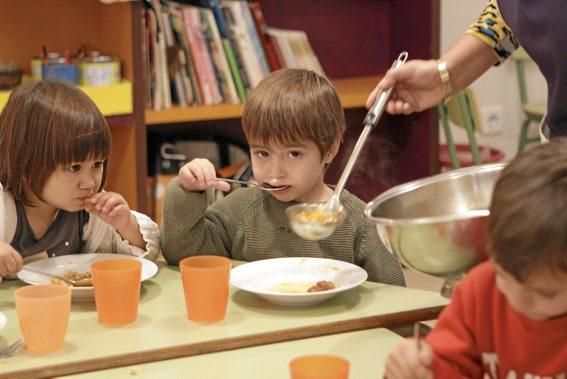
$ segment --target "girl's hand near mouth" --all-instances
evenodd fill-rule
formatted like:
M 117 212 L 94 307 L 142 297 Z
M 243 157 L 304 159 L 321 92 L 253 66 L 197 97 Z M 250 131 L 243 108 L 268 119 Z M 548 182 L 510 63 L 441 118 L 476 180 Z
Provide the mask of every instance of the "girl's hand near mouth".
M 95 215 L 107 223 L 113 226 L 124 239 L 129 241 L 133 245 L 144 248 L 146 244 L 142 237 L 137 220 L 132 214 L 128 204 L 124 197 L 117 193 L 111 192 L 99 192 L 85 201 L 85 210 L 91 214 Z

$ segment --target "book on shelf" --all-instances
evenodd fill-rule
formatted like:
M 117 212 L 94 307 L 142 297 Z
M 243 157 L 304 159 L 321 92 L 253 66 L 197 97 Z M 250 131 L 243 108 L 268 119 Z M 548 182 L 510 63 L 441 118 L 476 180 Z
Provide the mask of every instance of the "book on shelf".
M 241 74 L 240 64 L 237 57 L 232 45 L 230 41 L 226 39 L 222 40 L 228 62 L 233 78 L 240 102 L 245 103 L 247 99 L 247 88 Z
M 250 90 L 271 72 L 281 68 L 304 68 L 325 74 L 310 44 L 306 32 L 267 27 L 259 0 L 179 0 L 150 0 L 144 20 L 145 46 L 148 81 L 148 97 L 147 106 L 155 110 L 171 107 L 172 103 L 182 106 L 244 103 Z
M 258 36 L 262 45 L 271 71 L 276 71 L 284 67 L 280 52 L 276 50 L 271 36 L 267 34 L 267 26 L 260 3 L 259 1 L 256 0 L 247 2 L 258 33 Z
M 263 71 L 264 76 L 268 75 L 271 71 L 271 70 L 268 64 L 263 45 L 261 42 L 255 21 L 254 20 L 248 2 L 245 0 L 240 0 L 242 1 L 237 1 L 241 8 L 242 15 L 244 19 L 247 30 L 247 34 L 249 37 L 256 55 Z
M 196 0 L 196 4 L 207 8 L 211 9 L 225 53 L 227 61 L 231 74 L 240 102 L 244 103 L 247 98 L 247 82 L 242 64 L 242 60 L 235 50 L 234 41 L 228 30 L 225 19 L 220 0 Z
M 155 22 L 154 54 L 155 72 L 157 80 L 156 91 L 158 92 L 157 101 L 157 109 L 166 108 L 170 108 L 172 104 L 171 99 L 171 88 L 169 79 L 167 55 L 167 46 L 165 34 L 165 27 L 163 22 L 161 4 L 159 0 L 150 0 L 154 10 Z
M 239 103 L 239 99 L 229 66 L 223 43 L 220 36 L 212 10 L 208 9 L 204 9 L 203 12 L 206 18 L 202 24 L 206 24 L 206 28 L 203 28 L 202 30 L 207 40 L 213 64 L 215 69 L 222 94 L 223 99 L 225 103 L 235 104 Z
M 284 62 L 284 66 L 288 68 L 299 68 L 308 69 L 316 72 L 321 75 L 325 75 L 322 67 L 310 44 L 306 32 L 299 30 L 291 30 L 268 27 L 266 33 L 273 38 L 273 42 L 277 45 L 281 53 Z
M 246 20 L 246 11 L 249 11 L 247 4 L 240 1 L 222 1 L 222 5 L 226 21 L 229 31 L 234 37 L 236 49 L 242 59 L 245 72 L 249 83 L 250 89 L 254 87 L 267 75 L 252 41 L 252 37 L 249 33 L 249 27 Z
M 211 58 L 206 42 L 205 37 L 202 32 L 204 27 L 203 22 L 205 9 L 192 6 L 187 6 L 183 5 L 181 8 L 185 25 L 192 58 L 199 86 L 200 86 L 204 105 L 212 105 L 221 103 L 222 99 L 213 66 Z
M 174 38 L 171 26 L 170 15 L 168 11 L 162 11 L 161 15 L 163 20 L 162 24 L 167 48 L 167 55 L 166 57 L 168 65 L 167 69 L 169 74 L 172 97 L 180 106 L 187 106 L 190 102 L 190 89 L 188 90 L 182 76 L 182 71 L 184 68 L 181 63 L 182 59 L 179 54 L 181 51 Z
M 150 91 L 149 96 L 152 109 L 159 110 L 163 108 L 164 101 L 163 98 L 164 88 L 163 88 L 161 71 L 163 65 L 161 55 L 162 50 L 160 46 L 161 40 L 158 33 L 156 14 L 150 11 L 146 13 L 147 28 L 149 35 L 148 42 L 149 48 L 148 48 L 150 67 L 149 71 Z
M 192 89 L 191 104 L 202 104 L 202 95 L 198 83 L 189 46 L 189 42 L 182 13 L 177 3 L 168 2 L 167 7 L 170 14 L 174 33 L 179 44 L 184 53 L 181 60 L 185 63 L 186 79 L 188 80 L 187 87 Z

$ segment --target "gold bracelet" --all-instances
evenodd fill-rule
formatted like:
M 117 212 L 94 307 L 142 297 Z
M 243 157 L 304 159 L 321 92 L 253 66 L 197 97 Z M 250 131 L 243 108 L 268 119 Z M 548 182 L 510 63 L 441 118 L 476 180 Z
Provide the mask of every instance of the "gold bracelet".
M 448 70 L 447 69 L 447 65 L 445 61 L 439 61 L 437 64 L 437 68 L 440 75 L 443 91 L 443 102 L 446 103 L 450 101 L 453 97 L 453 90 Z

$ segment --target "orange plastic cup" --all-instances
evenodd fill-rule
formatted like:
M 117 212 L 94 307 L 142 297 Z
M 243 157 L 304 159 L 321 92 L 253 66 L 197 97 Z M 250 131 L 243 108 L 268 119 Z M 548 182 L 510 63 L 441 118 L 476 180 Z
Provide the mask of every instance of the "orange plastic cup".
M 57 350 L 64 346 L 64 342 L 68 324 L 71 306 L 71 291 L 69 287 L 60 285 L 49 284 L 45 285 L 35 285 L 27 286 L 17 289 L 14 294 L 16 309 L 23 338 L 27 349 L 31 352 L 49 352 Z
M 229 289 L 229 283 L 230 271 L 232 263 L 230 259 L 224 257 L 203 255 L 190 257 L 181 260 L 180 267 L 183 285 L 188 318 L 193 321 L 200 322 L 214 322 L 224 319 L 226 312 Z
M 111 325 L 123 325 L 131 323 L 135 321 L 137 316 L 141 285 L 141 262 L 133 259 L 109 259 L 93 262 L 91 266 L 96 307 L 98 314 L 99 322 Z
M 291 379 L 348 379 L 350 364 L 348 360 L 337 356 L 329 355 L 311 355 L 309 356 L 304 356 L 293 359 L 290 363 Z

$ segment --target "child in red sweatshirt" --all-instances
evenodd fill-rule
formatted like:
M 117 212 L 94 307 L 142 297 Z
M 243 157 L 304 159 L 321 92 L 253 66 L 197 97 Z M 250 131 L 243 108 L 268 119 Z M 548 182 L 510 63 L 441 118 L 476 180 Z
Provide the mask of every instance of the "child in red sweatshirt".
M 481 378 L 485 377 L 506 379 L 535 378 L 567 378 L 567 139 L 559 139 L 548 144 L 541 145 L 517 157 L 503 172 L 494 189 L 488 227 L 488 252 L 490 260 L 475 267 L 457 288 L 449 305 L 441 315 L 437 324 L 418 349 L 411 339 L 405 340 L 388 355 L 385 372 L 388 379 L 403 378 Z

